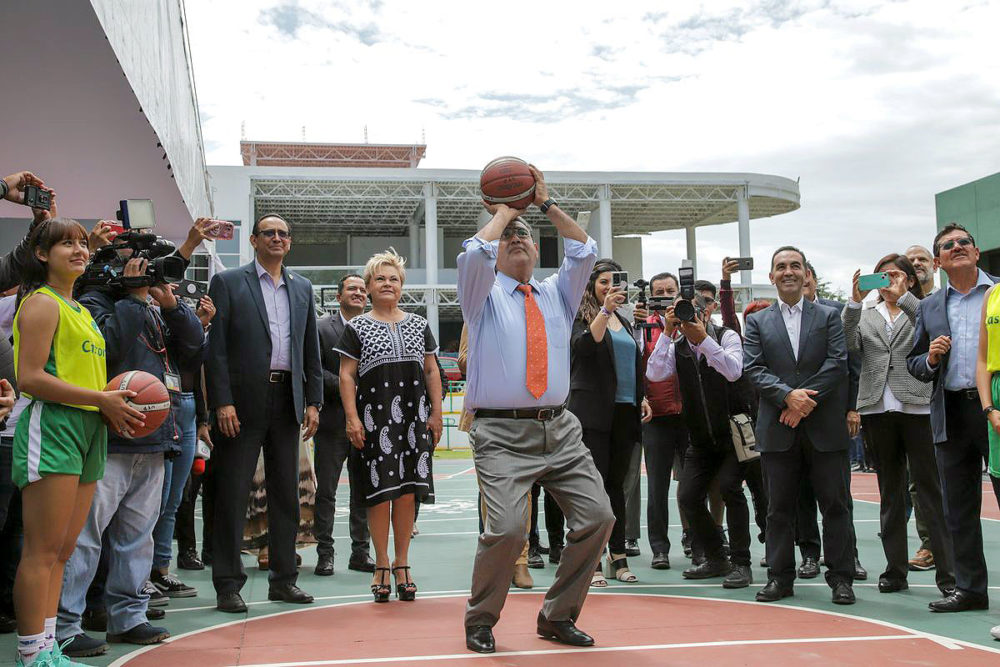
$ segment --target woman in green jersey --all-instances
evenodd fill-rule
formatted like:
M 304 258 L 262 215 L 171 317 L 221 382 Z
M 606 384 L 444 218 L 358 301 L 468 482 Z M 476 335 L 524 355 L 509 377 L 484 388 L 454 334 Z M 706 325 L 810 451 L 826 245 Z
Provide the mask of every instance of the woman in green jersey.
M 101 416 L 116 427 L 130 429 L 142 425 L 143 414 L 127 405 L 125 398 L 136 395 L 130 391 L 106 391 L 105 339 L 88 311 L 72 299 L 74 282 L 85 270 L 89 257 L 86 229 L 73 219 L 55 218 L 38 223 L 30 234 L 29 257 L 24 268 L 13 332 L 16 375 L 20 392 L 31 400 L 19 421 L 14 440 L 12 477 L 22 490 L 24 541 L 22 558 L 16 575 L 14 598 L 18 624 L 18 666 L 48 659 L 62 665 L 69 662 L 53 644 L 63 571 L 88 513 L 97 481 L 103 476 L 108 431 Z
M 983 304 L 976 379 L 980 397 L 988 421 L 989 449 L 989 474 L 994 477 L 1000 477 L 1000 289 L 995 285 L 987 291 Z

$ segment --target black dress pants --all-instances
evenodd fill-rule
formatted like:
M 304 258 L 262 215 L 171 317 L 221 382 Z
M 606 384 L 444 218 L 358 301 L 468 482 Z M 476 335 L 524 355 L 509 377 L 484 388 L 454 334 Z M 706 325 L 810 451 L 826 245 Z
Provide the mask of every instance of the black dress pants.
M 983 414 L 978 396 L 971 393 L 945 391 L 947 441 L 936 444 L 937 462 L 942 489 L 945 520 L 952 537 L 956 586 L 959 590 L 983 596 L 987 594 L 987 567 L 984 555 L 981 522 L 983 467 L 988 458 L 988 423 Z M 1000 504 L 1000 479 L 987 475 L 991 479 L 995 496 Z
M 12 441 L 0 444 L 0 613 L 10 616 L 14 614 L 12 594 L 16 571 L 19 565 L 23 539 L 23 529 L 21 503 L 21 494 L 12 480 Z
M 314 515 L 314 532 L 317 542 L 317 552 L 319 556 L 334 557 L 334 545 L 333 532 L 336 504 L 336 494 L 344 464 L 353 449 L 343 428 L 334 429 L 321 427 L 314 436 L 314 463 L 317 482 L 317 488 Z M 356 494 L 351 492 L 349 506 L 349 529 L 351 540 L 351 558 L 362 560 L 369 555 L 369 533 L 366 507 L 356 499 Z M 355 466 L 347 465 L 350 488 L 355 488 L 354 475 Z
M 766 539 L 766 556 L 769 567 L 769 579 L 777 581 L 781 586 L 791 586 L 796 576 L 794 545 L 797 507 L 801 476 L 809 476 L 823 517 L 823 546 L 827 567 L 826 580 L 831 587 L 840 582 L 852 583 L 854 571 L 854 545 L 850 528 L 851 516 L 848 506 L 849 491 L 846 480 L 849 473 L 848 449 L 829 452 L 816 450 L 803 430 L 797 428 L 792 446 L 787 451 L 762 453 L 763 476 L 766 481 L 769 506 Z
M 175 525 L 174 536 L 177 541 L 179 553 L 187 551 L 197 552 L 197 540 L 195 526 L 195 510 L 199 494 L 201 494 L 203 523 L 202 530 L 202 555 L 211 554 L 212 538 L 214 523 L 214 495 L 215 481 L 213 456 L 206 461 L 205 471 L 200 475 L 189 475 L 182 501 L 178 508 Z M 213 442 L 219 436 L 213 432 Z
M 714 479 L 718 478 L 721 496 L 725 504 L 730 544 L 730 560 L 737 565 L 750 565 L 749 508 L 743 488 L 744 474 L 731 443 L 726 442 L 719 446 L 709 447 L 692 444 L 688 447 L 678 486 L 678 503 L 687 518 L 693 543 L 697 543 L 711 562 L 725 559 L 721 534 L 706 505 L 709 487 Z
M 895 581 L 905 581 L 908 573 L 907 522 L 908 479 L 911 474 L 915 483 L 924 522 L 928 529 L 935 562 L 936 583 L 942 592 L 955 587 L 951 538 L 945 524 L 939 479 L 929 416 L 887 412 L 862 416 L 862 423 L 876 467 L 880 496 L 880 515 L 881 539 L 888 566 L 880 578 Z
M 615 404 L 611 430 L 605 431 L 583 429 L 583 441 L 590 452 L 596 467 L 602 476 L 615 518 L 615 524 L 608 543 L 611 554 L 625 556 L 625 547 L 626 510 L 624 492 L 624 483 L 634 449 L 637 445 L 634 435 L 637 406 L 622 403 Z M 548 502 L 545 509 L 548 516 Z
M 647 528 L 650 547 L 654 554 L 669 554 L 670 542 L 668 535 L 669 517 L 668 498 L 675 452 L 686 450 L 688 434 L 680 414 L 654 417 L 651 421 L 643 425 L 643 445 L 647 477 Z
M 803 559 L 808 557 L 818 561 L 821 554 L 821 536 L 817 516 L 817 497 L 814 490 L 811 476 L 803 475 L 800 480 L 799 496 L 796 511 L 796 543 Z M 852 550 L 853 555 L 857 557 L 856 535 L 853 520 L 853 497 L 851 493 L 851 472 L 849 464 L 845 474 L 845 481 L 847 489 L 847 504 L 851 518 L 849 526 L 850 530 Z
M 217 594 L 240 592 L 247 578 L 240 555 L 250 489 L 259 454 L 263 447 L 267 499 L 268 539 L 271 585 L 294 583 L 297 578 L 295 547 L 299 520 L 298 470 L 300 424 L 294 409 L 290 382 L 269 383 L 260 390 L 268 392 L 266 414 L 250 415 L 237 413 L 242 423 L 240 433 L 231 439 L 219 434 L 213 454 L 216 479 L 215 522 L 213 538 L 213 583 Z

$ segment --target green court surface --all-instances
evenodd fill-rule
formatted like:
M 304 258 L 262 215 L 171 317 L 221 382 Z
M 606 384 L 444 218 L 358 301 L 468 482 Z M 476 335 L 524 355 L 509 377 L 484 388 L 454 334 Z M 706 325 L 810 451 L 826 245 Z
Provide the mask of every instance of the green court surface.
M 878 593 L 874 583 L 885 563 L 878 537 L 878 505 L 873 501 L 874 475 L 855 473 L 855 523 L 861 560 L 870 572 L 868 581 L 855 583 L 858 600 L 855 606 L 834 607 L 822 578 L 797 582 L 794 596 L 775 606 L 752 603 L 754 594 L 766 580 L 766 572 L 758 566 L 764 547 L 754 539 L 752 546 L 754 586 L 727 592 L 718 580 L 687 582 L 680 573 L 688 564 L 680 548 L 680 530 L 675 503 L 671 501 L 672 570 L 652 571 L 643 515 L 642 555 L 629 561 L 640 582 L 632 585 L 611 581 L 608 588 L 591 596 L 578 622 L 581 628 L 592 633 L 605 652 L 593 652 L 579 664 L 692 664 L 709 660 L 718 664 L 803 664 L 820 660 L 833 664 L 860 664 L 868 659 L 890 664 L 1000 664 L 1000 643 L 990 638 L 989 629 L 1000 622 L 1000 520 L 984 519 L 985 550 L 989 564 L 995 610 L 945 615 L 929 613 L 926 604 L 938 597 L 933 572 L 910 572 L 910 591 L 887 595 Z M 420 661 L 470 665 L 474 654 L 464 655 L 462 603 L 469 588 L 478 531 L 476 479 L 471 460 L 454 454 L 434 460 L 437 504 L 422 506 L 409 560 L 419 589 L 417 602 L 373 605 L 369 591 L 370 575 L 347 571 L 346 478 L 340 488 L 335 534 L 338 550 L 334 577 L 314 576 L 315 548 L 303 548 L 298 585 L 316 597 L 316 604 L 306 607 L 267 602 L 267 573 L 258 571 L 253 557 L 243 556 L 250 577 L 242 593 L 250 608 L 246 616 L 217 613 L 209 571 L 178 571 L 180 578 L 198 589 L 199 597 L 171 600 L 163 622 L 178 642 L 202 639 L 186 651 L 165 652 L 163 646 L 146 653 L 136 646 L 116 645 L 102 658 L 80 660 L 91 665 L 156 664 L 240 664 L 295 665 L 388 663 L 409 664 L 405 647 L 394 653 L 361 631 L 333 622 L 315 639 L 326 647 L 318 654 L 297 654 L 292 634 L 283 648 L 281 634 L 266 641 L 284 650 L 282 659 L 255 660 L 250 629 L 262 627 L 245 621 L 282 613 L 290 632 L 318 613 L 333 614 L 327 618 L 372 619 L 386 638 L 396 636 L 420 616 L 440 636 L 439 645 Z M 513 596 L 497 631 L 499 654 L 473 664 L 554 664 L 568 652 L 532 636 L 531 627 L 515 639 L 504 623 L 528 603 L 525 623 L 531 622 L 541 600 Z M 777 612 L 812 618 L 875 621 L 882 637 L 866 631 L 851 639 L 822 637 L 820 629 L 805 639 L 780 638 L 785 628 L 762 620 Z M 696 629 L 682 631 L 695 604 L 706 604 L 722 600 L 698 642 Z M 802 642 L 821 648 L 791 655 L 768 654 L 769 646 Z M 543 592 L 552 582 L 555 566 L 546 563 L 546 568 L 531 571 L 536 583 L 533 593 Z M 733 644 L 734 654 L 697 654 L 688 662 L 669 649 L 713 650 Z M 14 634 L 0 637 L 0 664 L 13 663 Z M 629 624 L 657 630 L 647 638 L 628 633 Z M 984 498 L 985 515 L 998 517 L 992 494 Z M 643 601 L 642 611 L 629 619 L 631 600 Z M 231 623 L 216 635 L 197 631 Z M 517 649 L 504 661 L 505 638 Z M 911 523 L 910 553 L 918 546 Z M 797 610 L 817 610 L 827 615 L 801 614 Z M 343 658 L 360 652 L 369 658 Z M 877 645 L 878 657 L 865 652 Z M 586 655 L 573 649 L 574 660 Z M 404 624 L 393 628 L 394 617 Z

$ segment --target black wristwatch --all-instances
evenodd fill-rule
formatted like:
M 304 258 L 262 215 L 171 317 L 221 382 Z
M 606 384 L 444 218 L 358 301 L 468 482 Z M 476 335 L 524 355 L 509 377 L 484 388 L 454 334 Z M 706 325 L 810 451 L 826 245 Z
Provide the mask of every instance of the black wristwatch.
M 551 206 L 557 205 L 557 203 L 553 198 L 549 198 L 539 207 L 541 211 L 544 215 Z
M 315 407 L 319 413 L 320 412 L 321 412 L 323 408 L 323 404 L 321 403 L 309 403 L 307 407 Z
M 983 409 L 983 414 L 988 417 L 990 413 L 998 410 L 999 409 L 994 406 L 991 405 L 984 408 Z

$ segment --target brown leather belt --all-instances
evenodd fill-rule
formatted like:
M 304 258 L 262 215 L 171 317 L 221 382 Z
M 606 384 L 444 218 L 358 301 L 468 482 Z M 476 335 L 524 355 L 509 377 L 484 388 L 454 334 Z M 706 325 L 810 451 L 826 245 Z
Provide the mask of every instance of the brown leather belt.
M 497 409 L 484 409 L 480 408 L 475 410 L 475 418 L 482 418 L 528 419 L 542 421 L 548 421 L 561 415 L 566 409 L 566 405 L 562 405 L 553 407 L 510 409 L 503 410 Z

